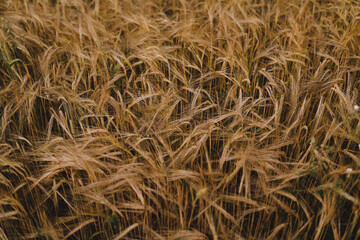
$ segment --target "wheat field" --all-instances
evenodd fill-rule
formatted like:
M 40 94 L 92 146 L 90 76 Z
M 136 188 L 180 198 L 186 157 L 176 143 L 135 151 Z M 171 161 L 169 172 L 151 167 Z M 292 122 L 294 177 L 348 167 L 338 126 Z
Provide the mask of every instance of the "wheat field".
M 87 239 L 215 239 L 333 239 L 337 240 L 360 239 L 360 49 L 360 1 L 354 0 L 62 0 L 1 0 L 0 8 L 0 239 Z

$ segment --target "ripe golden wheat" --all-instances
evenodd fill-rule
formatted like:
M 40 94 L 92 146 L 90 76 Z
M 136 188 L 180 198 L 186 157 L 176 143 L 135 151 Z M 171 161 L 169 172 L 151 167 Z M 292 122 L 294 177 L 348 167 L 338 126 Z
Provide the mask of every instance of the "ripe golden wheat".
M 63 0 L 1 0 L 0 8 L 0 239 L 286 239 L 360 239 L 360 111 L 360 2 L 356 0 Z

